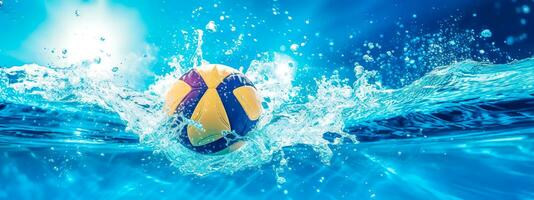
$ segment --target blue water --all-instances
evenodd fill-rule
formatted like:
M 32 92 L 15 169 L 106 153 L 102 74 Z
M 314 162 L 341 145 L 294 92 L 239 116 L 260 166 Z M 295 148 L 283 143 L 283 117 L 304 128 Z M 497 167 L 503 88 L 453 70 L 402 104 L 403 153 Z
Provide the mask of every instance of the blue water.
M 315 0 L 305 3 L 289 1 L 190 1 L 168 2 L 106 1 L 53 1 L 41 2 L 0 0 L 0 199 L 353 199 L 534 199 L 534 66 L 532 28 L 534 1 L 427 1 L 380 1 L 364 2 Z M 171 119 L 163 111 L 163 96 L 172 83 L 186 71 L 206 63 L 222 63 L 239 69 L 254 82 L 264 100 L 264 112 L 256 128 L 245 137 L 246 145 L 238 151 L 225 155 L 213 156 L 194 153 L 176 142 Z

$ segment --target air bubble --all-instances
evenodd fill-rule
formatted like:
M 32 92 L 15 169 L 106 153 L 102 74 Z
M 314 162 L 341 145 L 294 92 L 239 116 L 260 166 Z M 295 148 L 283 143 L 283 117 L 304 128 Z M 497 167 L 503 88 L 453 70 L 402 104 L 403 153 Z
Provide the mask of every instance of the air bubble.
M 373 62 L 374 60 L 371 56 L 366 54 L 366 55 L 363 56 L 363 59 L 367 62 Z
M 525 14 L 529 14 L 530 12 L 530 7 L 527 5 L 523 5 L 521 9 L 521 11 Z
M 521 20 L 520 18 L 520 24 L 522 25 L 526 25 L 527 23 L 526 19 L 522 18 Z
M 506 44 L 509 45 L 513 45 L 515 42 L 515 40 L 513 36 L 508 36 L 505 41 Z
M 487 29 L 484 30 L 480 33 L 482 37 L 483 37 L 487 38 L 492 37 L 492 33 L 491 30 Z

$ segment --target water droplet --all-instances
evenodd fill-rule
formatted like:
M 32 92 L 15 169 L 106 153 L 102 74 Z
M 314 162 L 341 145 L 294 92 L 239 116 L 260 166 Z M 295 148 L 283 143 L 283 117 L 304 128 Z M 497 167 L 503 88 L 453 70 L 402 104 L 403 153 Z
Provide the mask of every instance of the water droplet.
M 374 43 L 370 42 L 367 44 L 367 47 L 370 49 L 374 49 L 375 46 Z
M 482 37 L 483 37 L 487 38 L 492 37 L 492 32 L 488 29 L 483 30 L 481 33 L 480 33 Z
M 298 44 L 292 44 L 290 47 L 291 51 L 296 52 L 298 50 L 299 46 Z
M 217 31 L 216 30 L 216 25 L 214 21 L 210 21 L 206 24 L 205 29 L 213 32 Z
M 370 55 L 366 54 L 363 56 L 363 59 L 367 62 L 373 62 L 374 60 Z
M 112 70 L 112 72 L 116 72 L 120 69 L 117 67 L 113 67 Z
M 280 185 L 285 183 L 286 181 L 287 180 L 283 177 L 278 177 L 277 179 L 277 183 L 280 184 Z

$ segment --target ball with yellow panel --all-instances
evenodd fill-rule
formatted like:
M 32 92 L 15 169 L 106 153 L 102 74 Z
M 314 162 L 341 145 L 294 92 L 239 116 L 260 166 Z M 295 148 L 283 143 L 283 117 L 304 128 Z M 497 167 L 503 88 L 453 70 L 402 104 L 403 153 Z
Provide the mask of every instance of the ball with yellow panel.
M 199 126 L 190 123 L 180 130 L 178 141 L 188 148 L 196 152 L 204 154 L 225 154 L 236 150 L 242 146 L 245 142 L 240 138 L 245 135 L 256 126 L 258 120 L 262 112 L 261 102 L 261 98 L 252 82 L 242 73 L 228 66 L 217 64 L 211 64 L 192 69 L 186 73 L 171 87 L 166 96 L 166 106 L 169 115 L 179 114 L 184 118 L 198 122 Z M 181 122 L 179 119 L 177 123 Z

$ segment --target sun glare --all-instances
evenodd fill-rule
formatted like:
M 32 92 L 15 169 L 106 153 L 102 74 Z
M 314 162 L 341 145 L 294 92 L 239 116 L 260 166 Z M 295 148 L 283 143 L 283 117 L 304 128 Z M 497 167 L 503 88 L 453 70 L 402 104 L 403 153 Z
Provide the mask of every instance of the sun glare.
M 49 65 L 65 67 L 82 63 L 86 63 L 91 67 L 91 71 L 98 76 L 112 76 L 110 72 L 121 68 L 121 73 L 134 70 L 148 61 L 139 58 L 148 57 L 150 46 L 144 42 L 144 29 L 136 13 L 126 8 L 109 4 L 105 1 L 95 1 L 97 2 L 51 4 L 47 5 L 48 15 L 46 20 L 32 35 L 25 44 L 26 54 L 22 56 L 33 62 L 44 65 Z

